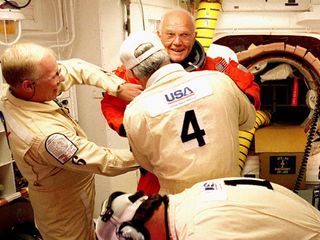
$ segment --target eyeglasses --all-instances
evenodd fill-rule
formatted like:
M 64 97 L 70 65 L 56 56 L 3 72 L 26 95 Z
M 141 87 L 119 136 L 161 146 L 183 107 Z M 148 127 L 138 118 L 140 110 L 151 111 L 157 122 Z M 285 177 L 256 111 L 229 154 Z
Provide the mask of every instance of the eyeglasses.
M 49 80 L 57 80 L 57 77 L 60 81 L 61 73 L 61 68 L 58 67 L 58 69 L 54 76 L 50 78 L 47 79 Z
M 34 80 L 35 83 L 39 81 L 37 80 L 43 79 L 50 80 L 48 81 L 55 80 L 59 80 L 59 82 L 62 75 L 61 74 L 61 68 L 58 67 L 58 69 L 55 74 L 51 77 L 46 77 L 48 78 L 42 77 L 37 78 L 39 79 Z
M 171 42 L 177 38 L 178 37 L 182 42 L 186 43 L 192 41 L 193 39 L 194 34 L 192 33 L 179 33 L 181 34 L 177 33 L 171 32 L 167 32 L 161 35 L 163 35 L 163 40 L 167 42 Z

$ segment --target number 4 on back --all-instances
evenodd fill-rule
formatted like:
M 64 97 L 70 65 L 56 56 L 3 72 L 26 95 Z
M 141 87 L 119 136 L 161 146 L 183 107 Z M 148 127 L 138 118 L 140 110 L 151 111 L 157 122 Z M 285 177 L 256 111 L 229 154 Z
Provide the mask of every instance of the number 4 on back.
M 190 110 L 186 112 L 185 113 L 182 129 L 181 134 L 181 136 L 180 136 L 183 143 L 194 139 L 197 139 L 199 147 L 203 146 L 206 144 L 203 136 L 206 135 L 204 129 L 200 129 L 194 110 Z M 188 132 L 190 123 L 193 129 L 193 132 L 191 133 Z

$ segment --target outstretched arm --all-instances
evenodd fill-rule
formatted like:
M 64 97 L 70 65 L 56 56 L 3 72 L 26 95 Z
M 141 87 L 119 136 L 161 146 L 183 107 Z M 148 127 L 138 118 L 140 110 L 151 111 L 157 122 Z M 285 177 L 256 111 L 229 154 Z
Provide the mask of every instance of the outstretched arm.
M 123 84 L 119 85 L 119 87 L 117 93 L 117 97 L 125 101 L 129 102 L 131 101 L 143 91 L 143 87 L 141 85 L 137 84 L 135 84 L 126 82 Z

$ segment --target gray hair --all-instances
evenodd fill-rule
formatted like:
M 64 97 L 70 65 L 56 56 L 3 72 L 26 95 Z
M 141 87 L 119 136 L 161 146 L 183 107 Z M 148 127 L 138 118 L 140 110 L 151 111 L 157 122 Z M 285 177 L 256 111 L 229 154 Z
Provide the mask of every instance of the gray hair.
M 23 80 L 28 79 L 34 80 L 39 78 L 41 73 L 39 70 L 39 64 L 44 56 L 50 55 L 55 57 L 55 53 L 51 49 L 32 43 L 20 43 L 9 47 L 5 50 L 1 57 L 1 64 L 2 72 L 3 76 L 6 81 L 11 87 L 15 87 L 19 85 Z
M 170 59 L 168 54 L 165 49 L 163 49 L 154 53 L 146 59 L 132 69 L 133 72 L 135 76 L 136 77 L 141 81 L 147 80 L 150 76 L 162 66 L 170 62 Z M 154 46 L 150 43 L 146 43 L 141 45 L 135 50 L 134 56 L 137 57 L 141 55 L 148 50 Z

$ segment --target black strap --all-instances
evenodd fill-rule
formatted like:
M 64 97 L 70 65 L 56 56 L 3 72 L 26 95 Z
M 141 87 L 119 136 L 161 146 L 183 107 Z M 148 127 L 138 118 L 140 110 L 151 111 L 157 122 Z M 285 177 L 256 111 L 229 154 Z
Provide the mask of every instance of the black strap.
M 262 180 L 248 179 L 233 179 L 231 180 L 224 180 L 224 183 L 227 185 L 235 186 L 238 185 L 253 185 L 265 187 L 271 190 L 273 190 L 273 188 L 270 182 L 266 180 Z
M 114 212 L 112 208 L 112 204 L 115 199 L 120 196 L 126 193 L 119 191 L 115 191 L 117 192 L 113 192 L 109 197 L 107 205 L 105 209 L 102 209 L 102 211 L 100 215 L 102 221 L 105 222 L 109 221 L 112 216 Z
M 162 199 L 162 200 L 164 204 L 165 209 L 164 210 L 165 225 L 166 235 L 166 240 L 170 240 L 170 232 L 169 228 L 168 213 L 169 199 L 167 195 L 164 195 Z

